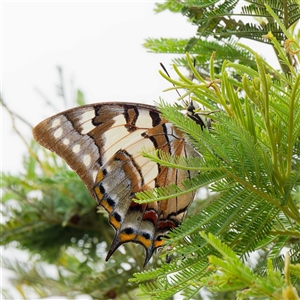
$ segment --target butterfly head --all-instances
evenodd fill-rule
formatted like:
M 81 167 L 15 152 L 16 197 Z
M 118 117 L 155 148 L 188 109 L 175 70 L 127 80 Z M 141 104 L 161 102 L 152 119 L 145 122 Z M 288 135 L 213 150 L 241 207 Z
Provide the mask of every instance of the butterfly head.
M 194 121 L 199 125 L 200 125 L 202 129 L 207 128 L 209 129 L 211 126 L 211 119 L 206 117 L 201 111 L 200 106 L 194 101 L 190 101 L 190 102 L 187 107 L 186 112 L 187 110 L 187 116 Z

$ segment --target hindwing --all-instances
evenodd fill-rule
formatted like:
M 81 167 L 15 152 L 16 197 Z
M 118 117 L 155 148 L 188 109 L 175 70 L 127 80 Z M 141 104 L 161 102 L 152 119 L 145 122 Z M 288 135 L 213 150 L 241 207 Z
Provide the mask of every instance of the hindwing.
M 121 244 L 128 242 L 135 242 L 143 245 L 146 250 L 145 264 L 149 261 L 155 249 L 163 245 L 162 237 L 166 235 L 167 231 L 177 226 L 183 219 L 194 196 L 192 193 L 163 201 L 140 205 L 132 201 L 136 193 L 158 187 L 162 187 L 172 184 L 176 184 L 180 187 L 183 180 L 191 177 L 190 171 L 179 170 L 162 166 L 142 156 L 141 149 L 159 149 L 173 156 L 196 156 L 196 152 L 186 140 L 183 133 L 162 117 L 155 107 L 149 105 L 117 102 L 115 103 L 103 103 L 87 105 L 71 109 L 58 114 L 43 121 L 36 126 L 33 131 L 34 138 L 43 146 L 61 156 L 80 177 L 87 187 L 90 193 L 109 214 L 109 221 L 116 231 L 115 236 L 107 256 L 107 260 Z

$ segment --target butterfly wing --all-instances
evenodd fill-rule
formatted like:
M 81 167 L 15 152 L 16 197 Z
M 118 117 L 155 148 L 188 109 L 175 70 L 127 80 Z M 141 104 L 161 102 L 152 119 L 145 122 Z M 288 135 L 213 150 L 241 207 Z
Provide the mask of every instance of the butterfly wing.
M 103 103 L 81 106 L 58 114 L 43 121 L 34 128 L 33 133 L 35 139 L 43 146 L 61 156 L 80 177 L 87 187 L 90 193 L 109 214 L 109 221 L 116 231 L 114 239 L 107 256 L 107 260 L 119 246 L 127 242 L 135 242 L 143 245 L 146 250 L 146 257 L 145 264 L 149 261 L 155 249 L 162 246 L 163 242 L 161 238 L 171 229 L 177 226 L 183 219 L 194 196 L 192 193 L 163 201 L 140 205 L 132 201 L 136 193 L 157 187 L 163 187 L 174 183 L 180 186 L 182 181 L 191 177 L 191 172 L 164 167 L 145 158 L 141 154 L 141 149 L 159 149 L 171 155 L 186 156 L 195 156 L 196 152 L 186 140 L 181 132 L 170 123 L 163 119 L 155 107 L 149 105 L 117 102 L 118 103 Z

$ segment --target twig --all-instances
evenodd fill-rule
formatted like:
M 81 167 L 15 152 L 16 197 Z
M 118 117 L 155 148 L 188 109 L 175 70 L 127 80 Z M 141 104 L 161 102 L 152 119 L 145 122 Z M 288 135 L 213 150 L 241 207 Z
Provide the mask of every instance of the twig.
M 9 114 L 11 118 L 12 122 L 12 127 L 13 129 L 26 146 L 30 155 L 33 157 L 40 163 L 40 162 L 36 154 L 36 153 L 33 152 L 30 146 L 24 137 L 18 129 L 16 123 L 16 119 L 20 120 L 21 121 L 31 128 L 31 131 L 33 127 L 29 122 L 19 115 L 10 110 L 4 101 L 2 97 L 0 97 L 0 103 Z
M 24 123 L 32 129 L 33 127 L 29 122 L 19 115 L 15 113 L 11 110 L 8 107 L 4 101 L 2 97 L 0 98 L 1 104 L 6 110 L 9 114 L 11 118 L 12 122 L 12 126 L 14 130 L 18 135 L 20 138 L 29 149 L 29 146 L 27 142 L 24 138 L 22 134 L 19 131 L 16 125 L 16 119 L 18 119 Z

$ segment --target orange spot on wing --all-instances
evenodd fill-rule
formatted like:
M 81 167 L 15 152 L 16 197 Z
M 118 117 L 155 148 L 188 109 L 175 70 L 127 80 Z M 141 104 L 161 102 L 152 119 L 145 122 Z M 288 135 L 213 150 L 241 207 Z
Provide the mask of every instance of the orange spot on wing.
M 138 235 L 137 237 L 137 241 L 139 242 L 147 248 L 149 248 L 151 246 L 152 242 L 151 240 L 147 239 L 141 235 Z
M 135 233 L 129 234 L 124 233 L 120 233 L 119 238 L 121 243 L 126 242 L 133 241 L 135 239 L 136 235 Z
M 156 240 L 154 243 L 154 248 L 162 247 L 164 242 L 164 240 Z
M 120 228 L 121 224 L 121 223 L 116 220 L 114 216 L 111 216 L 109 220 L 111 224 L 114 228 L 118 230 Z
M 109 204 L 106 199 L 103 199 L 100 204 L 102 205 L 100 206 L 103 206 L 108 213 L 111 213 L 113 211 L 113 207 L 110 205 Z
M 103 194 L 101 192 L 99 187 L 97 185 L 94 189 L 97 199 L 100 201 L 103 199 Z
M 103 172 L 104 171 L 100 170 L 97 175 L 96 182 L 98 183 L 103 180 L 104 176 Z

